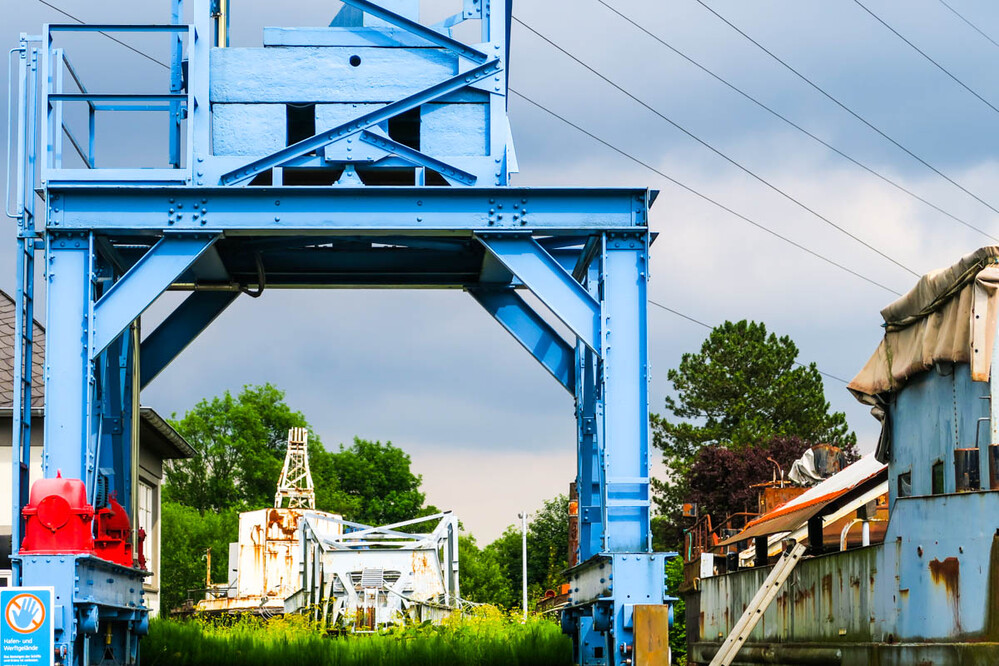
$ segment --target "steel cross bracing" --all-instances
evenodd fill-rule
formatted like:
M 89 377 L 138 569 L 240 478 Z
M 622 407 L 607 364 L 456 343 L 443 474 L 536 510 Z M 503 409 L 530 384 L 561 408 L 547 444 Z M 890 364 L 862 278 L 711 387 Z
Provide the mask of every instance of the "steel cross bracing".
M 648 210 L 655 196 L 644 189 L 534 189 L 509 187 L 508 174 L 517 169 L 506 113 L 509 4 L 492 0 L 455 0 L 461 11 L 433 27 L 419 24 L 419 0 L 348 0 L 328 28 L 265 28 L 263 48 L 228 48 L 226 3 L 195 0 L 192 25 L 183 25 L 181 0 L 174 0 L 170 25 L 45 25 L 39 37 L 25 37 L 15 56 L 20 58 L 16 174 L 19 261 L 19 406 L 14 439 L 26 456 L 30 430 L 30 353 L 31 263 L 37 246 L 45 247 L 46 319 L 44 474 L 83 479 L 94 502 L 110 491 L 133 513 L 137 395 L 239 296 L 276 288 L 410 287 L 466 289 L 576 399 L 581 568 L 572 575 L 584 582 L 565 618 L 581 663 L 623 664 L 627 655 L 616 647 L 632 642 L 631 602 L 663 603 L 662 555 L 651 555 L 646 300 L 649 243 Z M 135 32 L 170 42 L 171 75 L 165 91 L 91 93 L 59 42 L 61 34 Z M 164 121 L 164 166 L 106 167 L 95 120 L 107 111 L 155 114 Z M 153 331 L 140 331 L 141 314 L 167 289 L 189 293 Z M 80 664 L 87 643 L 70 608 L 58 643 L 67 649 L 67 663 Z M 27 480 L 15 464 L 14 533 L 19 534 Z M 480 42 L 467 45 L 454 38 L 453 27 L 478 21 Z M 136 629 L 110 611 L 101 611 L 125 640 Z M 75 104 L 86 111 L 87 124 L 74 127 L 66 111 Z M 615 567 L 614 586 L 588 585 L 588 577 L 605 578 L 606 566 Z M 540 312 L 520 295 L 529 289 L 548 311 Z M 33 188 L 41 190 L 39 224 L 35 225 Z M 34 569 L 20 580 L 46 580 L 44 571 Z M 34 126 L 39 128 L 40 159 L 34 159 Z M 549 321 L 553 315 L 571 335 L 567 338 Z
M 315 492 L 309 463 L 308 450 L 308 429 L 301 427 L 296 427 L 289 430 L 285 461 L 280 476 L 275 497 L 274 508 L 302 508 L 315 509 Z

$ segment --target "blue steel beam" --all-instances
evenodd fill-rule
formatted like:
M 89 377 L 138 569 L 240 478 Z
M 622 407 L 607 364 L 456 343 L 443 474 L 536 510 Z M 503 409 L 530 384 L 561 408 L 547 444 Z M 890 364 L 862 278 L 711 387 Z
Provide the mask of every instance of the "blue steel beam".
M 58 470 L 67 478 L 85 479 L 90 438 L 91 395 L 90 388 L 94 379 L 93 365 L 89 355 L 88 334 L 91 330 L 94 275 L 94 250 L 91 234 L 56 235 L 49 233 L 46 238 L 46 296 L 45 413 L 43 471 L 46 478 L 55 477 Z
M 400 143 L 381 135 L 368 131 L 362 131 L 359 137 L 362 142 L 367 143 L 406 160 L 418 166 L 428 167 L 438 172 L 447 179 L 456 181 L 467 186 L 474 185 L 477 179 L 475 175 Z
M 601 255 L 602 275 L 601 315 L 604 324 L 600 341 L 603 368 L 604 432 L 602 452 L 604 497 L 606 521 L 604 550 L 614 552 L 651 552 L 649 489 L 649 427 L 647 311 L 648 234 L 605 234 Z
M 103 351 L 135 319 L 182 273 L 216 240 L 217 236 L 208 234 L 183 234 L 163 237 L 124 275 L 107 290 L 94 306 L 94 326 L 91 359 Z
M 238 291 L 199 291 L 193 293 L 170 314 L 141 344 L 140 366 L 140 385 L 143 389 L 231 304 L 242 293 Z
M 573 235 L 597 230 L 616 231 L 644 229 L 647 224 L 646 189 L 583 189 L 363 187 L 357 188 L 276 187 L 228 188 L 199 188 L 167 187 L 147 188 L 57 187 L 50 182 L 46 216 L 50 229 L 138 230 L 258 230 L 278 234 L 313 231 L 387 232 L 501 230 L 533 230 L 539 233 L 565 233 Z
M 344 4 L 350 5 L 384 21 L 397 26 L 432 43 L 447 49 L 473 62 L 482 63 L 488 59 L 488 55 L 461 42 L 382 7 L 366 0 L 343 0 Z
M 528 234 L 499 234 L 481 233 L 476 236 L 487 249 L 532 291 L 561 320 L 591 349 L 600 350 L 600 307 L 598 302 L 549 254 Z
M 505 328 L 564 388 L 571 393 L 575 391 L 575 361 L 573 348 L 511 288 L 472 288 L 468 290 L 471 296 Z
M 466 87 L 501 71 L 499 60 L 492 60 L 458 75 L 340 125 L 293 144 L 223 175 L 220 179 L 221 185 L 233 185 L 251 178 L 274 167 L 278 167 L 293 159 L 307 154 L 334 142 L 386 121 L 398 115 Z

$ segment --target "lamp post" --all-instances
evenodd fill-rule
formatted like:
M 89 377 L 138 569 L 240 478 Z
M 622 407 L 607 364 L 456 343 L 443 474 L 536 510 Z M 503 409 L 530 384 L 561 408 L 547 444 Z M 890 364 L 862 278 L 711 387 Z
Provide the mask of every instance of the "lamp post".
M 527 617 L 527 550 L 527 519 L 529 515 L 527 512 L 522 512 L 517 515 L 521 519 L 522 525 L 522 603 L 524 620 L 526 623 Z

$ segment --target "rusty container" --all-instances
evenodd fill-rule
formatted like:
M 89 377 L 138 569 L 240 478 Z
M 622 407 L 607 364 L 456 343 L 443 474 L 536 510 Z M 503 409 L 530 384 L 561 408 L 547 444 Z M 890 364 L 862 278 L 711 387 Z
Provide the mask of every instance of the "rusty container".
M 988 445 L 989 467 L 989 486 L 991 490 L 999 490 L 999 445 Z
M 956 492 L 978 491 L 981 487 L 980 480 L 979 448 L 966 448 L 964 449 L 955 449 L 954 455 L 956 486 Z

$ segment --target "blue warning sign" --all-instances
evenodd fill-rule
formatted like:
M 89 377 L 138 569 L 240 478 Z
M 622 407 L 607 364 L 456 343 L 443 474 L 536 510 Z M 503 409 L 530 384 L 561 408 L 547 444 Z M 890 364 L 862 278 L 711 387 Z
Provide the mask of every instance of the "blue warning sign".
M 0 666 L 51 666 L 54 661 L 54 627 L 52 619 L 53 588 L 6 588 L 0 591 Z

